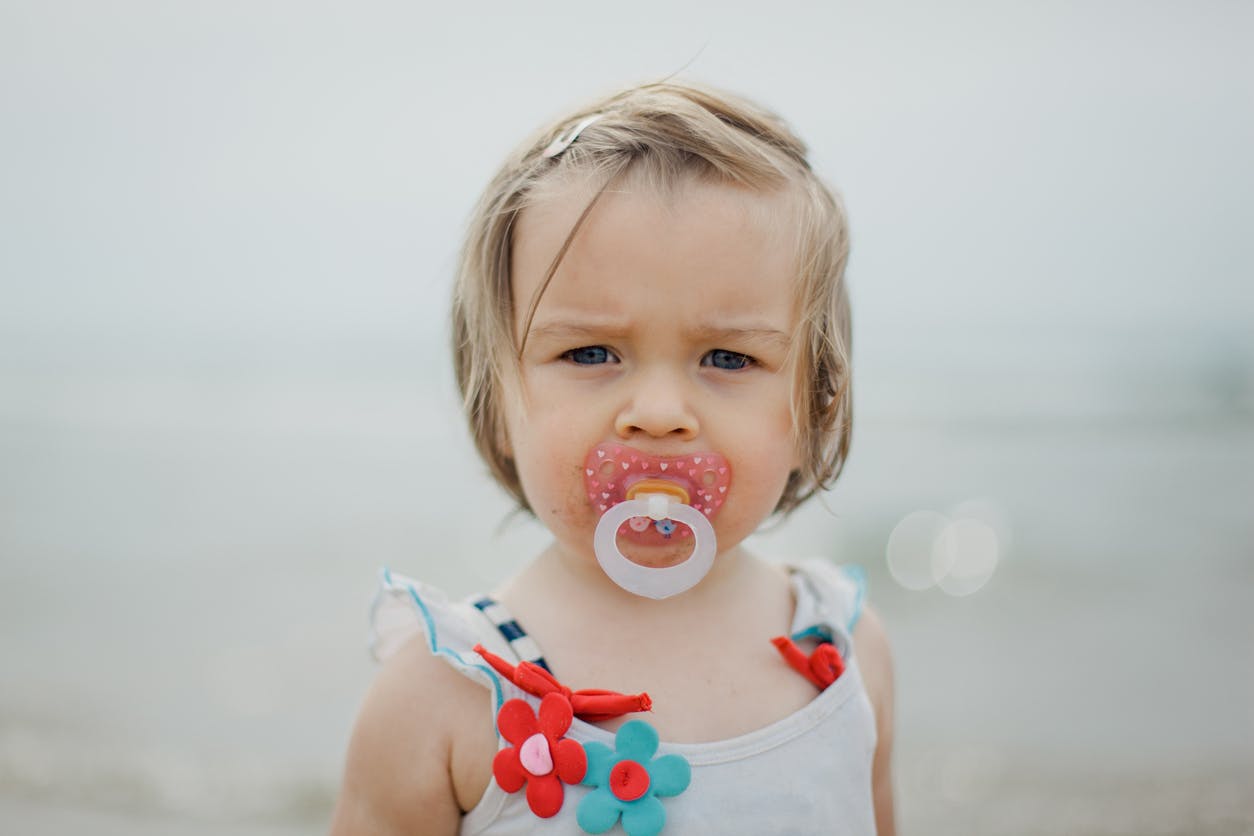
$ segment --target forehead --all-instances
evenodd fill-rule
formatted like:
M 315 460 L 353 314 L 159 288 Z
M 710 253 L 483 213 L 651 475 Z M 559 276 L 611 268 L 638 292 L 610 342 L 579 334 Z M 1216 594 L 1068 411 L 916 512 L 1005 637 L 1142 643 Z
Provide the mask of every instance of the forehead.
M 547 188 L 521 214 L 515 226 L 511 270 L 515 326 L 520 329 L 551 265 L 590 201 L 597 201 L 569 245 L 536 310 L 536 316 L 603 312 L 608 317 L 631 315 L 651 306 L 655 311 L 682 305 L 712 316 L 738 316 L 754 311 L 790 323 L 793 308 L 797 247 L 795 232 L 796 200 L 785 190 L 765 192 L 740 186 L 692 180 L 664 191 L 629 179 L 624 183 L 611 185 L 597 198 L 597 188 L 584 180 Z

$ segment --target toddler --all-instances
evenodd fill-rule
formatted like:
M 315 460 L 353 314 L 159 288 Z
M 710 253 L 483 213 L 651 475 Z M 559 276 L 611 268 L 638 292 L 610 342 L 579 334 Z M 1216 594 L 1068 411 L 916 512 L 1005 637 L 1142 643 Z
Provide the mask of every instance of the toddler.
M 673 82 L 630 88 L 562 119 L 520 147 L 491 182 L 472 217 L 453 296 L 453 347 L 457 376 L 475 444 L 496 480 L 552 533 L 552 543 L 490 595 L 452 602 L 431 586 L 385 571 L 374 611 L 374 653 L 384 663 L 357 719 L 332 832 L 338 834 L 796 834 L 892 834 L 892 678 L 885 633 L 863 599 L 861 577 L 820 560 L 781 567 L 748 553 L 742 541 L 772 514 L 784 515 L 836 479 L 848 453 L 851 416 L 845 217 L 831 192 L 810 169 L 804 145 L 777 117 L 738 97 Z

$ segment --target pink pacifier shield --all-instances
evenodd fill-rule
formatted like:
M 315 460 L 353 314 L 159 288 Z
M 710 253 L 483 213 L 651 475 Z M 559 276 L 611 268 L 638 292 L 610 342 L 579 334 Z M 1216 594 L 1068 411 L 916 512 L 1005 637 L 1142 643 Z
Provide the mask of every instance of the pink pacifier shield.
M 622 444 L 606 443 L 593 448 L 586 458 L 584 472 L 587 495 L 593 507 L 602 514 L 610 508 L 626 500 L 628 490 L 643 479 L 661 480 L 675 485 L 687 493 L 689 506 L 712 520 L 724 502 L 732 478 L 726 458 L 717 453 L 699 452 L 683 455 L 655 456 Z M 689 527 L 666 520 L 655 521 L 634 516 L 619 528 L 619 534 L 629 541 L 650 545 L 664 544 L 674 537 L 691 538 Z

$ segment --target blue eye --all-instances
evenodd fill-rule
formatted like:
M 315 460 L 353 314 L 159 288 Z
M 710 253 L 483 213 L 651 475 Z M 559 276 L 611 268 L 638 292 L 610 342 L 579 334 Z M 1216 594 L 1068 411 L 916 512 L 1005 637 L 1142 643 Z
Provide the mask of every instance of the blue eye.
M 741 353 L 719 349 L 710 352 L 703 357 L 701 364 L 725 370 L 740 370 L 753 364 L 753 359 L 747 355 Z
M 562 358 L 579 365 L 595 365 L 613 362 L 617 359 L 605 346 L 587 346 L 570 350 L 562 354 Z

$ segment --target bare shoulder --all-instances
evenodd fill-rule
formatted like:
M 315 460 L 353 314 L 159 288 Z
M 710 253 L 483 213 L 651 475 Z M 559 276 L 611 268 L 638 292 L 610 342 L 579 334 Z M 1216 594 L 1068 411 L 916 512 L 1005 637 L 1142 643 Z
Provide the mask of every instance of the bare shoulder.
M 894 734 L 894 678 L 891 651 L 887 635 L 878 613 L 868 605 L 864 609 L 853 634 L 856 656 L 875 715 L 877 741 L 872 770 L 872 787 L 878 833 L 882 836 L 893 836 L 895 832 L 895 808 L 893 792 L 892 757 Z
M 870 698 L 878 716 L 884 711 L 891 712 L 894 685 L 891 648 L 883 623 L 876 610 L 866 605 L 854 630 L 853 637 L 856 657 Z
M 356 836 L 360 834 L 456 834 L 462 811 L 476 804 L 485 787 L 497 741 L 492 730 L 490 692 L 429 652 L 419 636 L 382 665 L 366 696 L 355 723 L 348 750 L 343 782 L 333 821 L 332 836 Z

